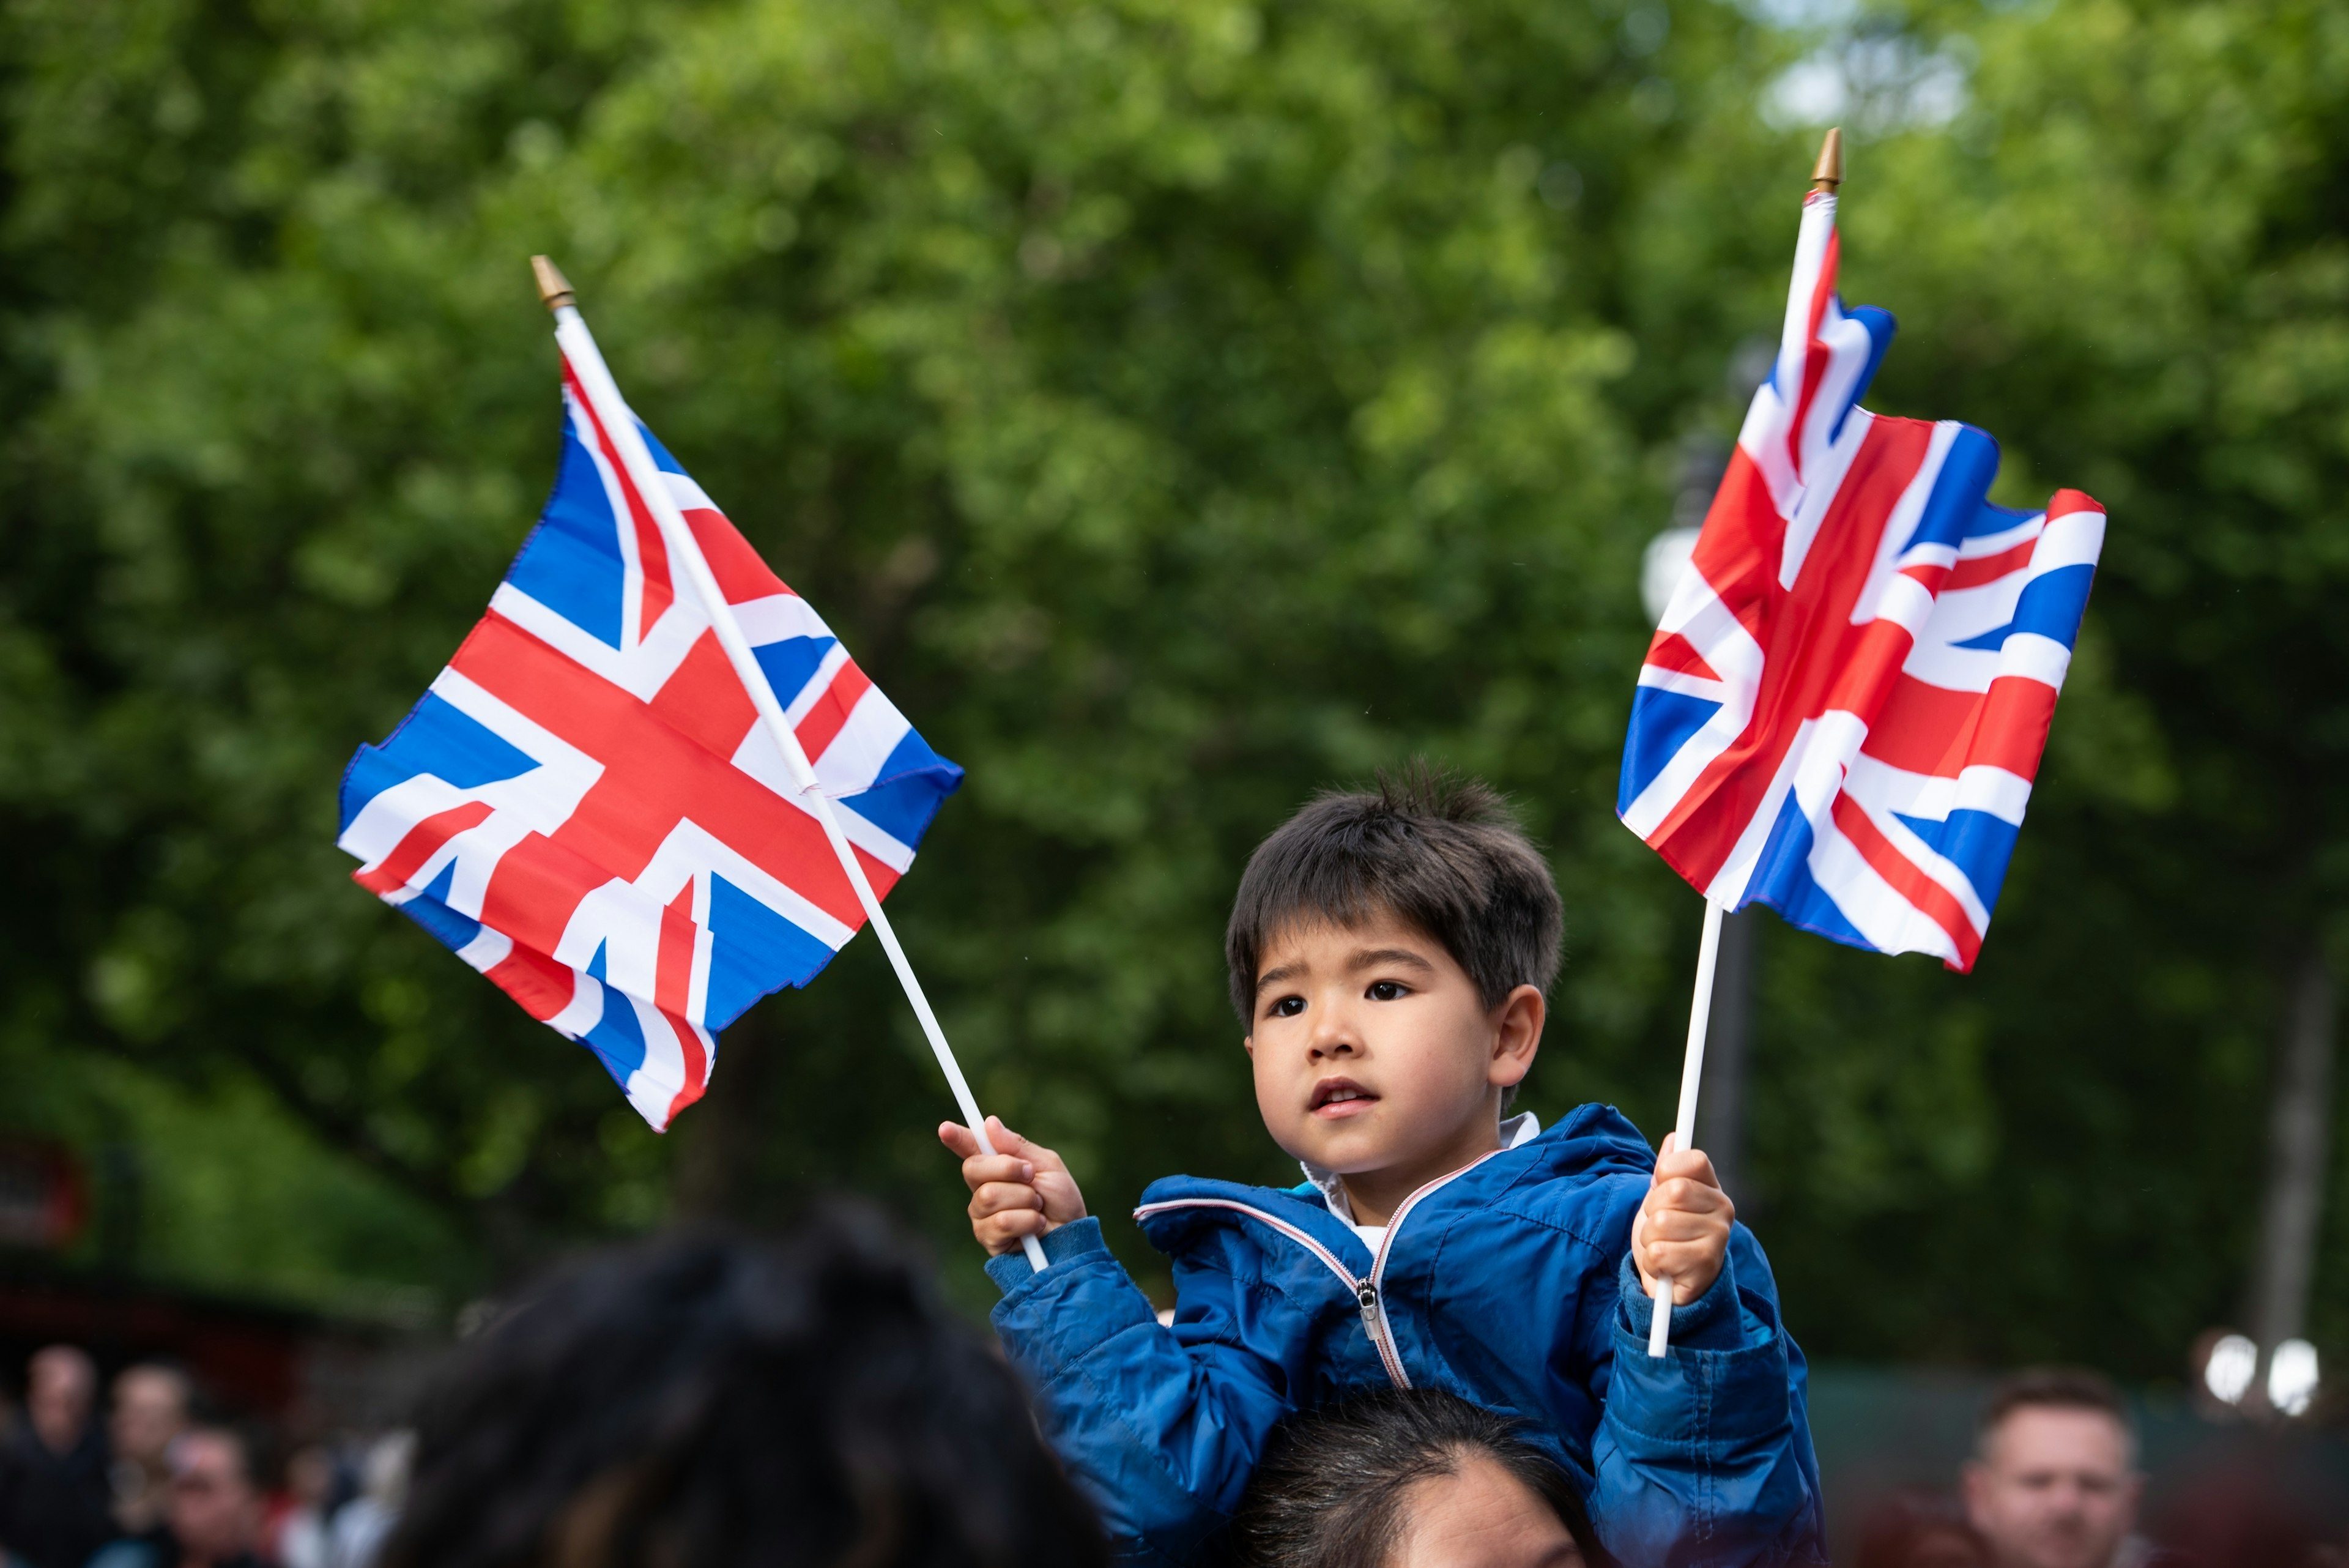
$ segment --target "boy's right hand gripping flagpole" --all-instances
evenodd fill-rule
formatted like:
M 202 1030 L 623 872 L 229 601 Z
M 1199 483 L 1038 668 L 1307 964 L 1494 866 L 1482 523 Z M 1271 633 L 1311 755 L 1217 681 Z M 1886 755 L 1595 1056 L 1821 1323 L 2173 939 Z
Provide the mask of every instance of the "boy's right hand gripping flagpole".
M 1712 996 L 1714 985 L 1723 905 L 1707 898 L 1705 907 L 1675 1125 L 1674 1148 L 1684 1151 L 1692 1147 Z M 1671 1282 L 1660 1274 L 1653 1282 L 1654 1306 L 1647 1351 L 1651 1357 L 1661 1357 L 1666 1352 L 1671 1307 Z
M 1684 1151 L 1693 1147 L 1695 1119 L 1724 907 L 1708 897 L 1703 919 L 1675 1124 L 1674 1149 Z M 1843 180 L 1842 136 L 1839 128 L 1827 130 L 1814 170 L 1812 190 L 1833 196 Z M 1652 1278 L 1651 1295 L 1654 1305 L 1647 1349 L 1650 1357 L 1662 1357 L 1667 1351 L 1671 1305 L 1671 1282 L 1661 1274 Z
M 533 256 L 533 271 L 543 300 L 555 317 L 557 340 L 576 378 L 582 392 L 621 455 L 634 486 L 646 503 L 672 560 L 681 562 L 725 654 L 784 760 L 801 800 L 819 822 L 897 977 L 982 1153 L 996 1153 L 969 1085 L 826 794 L 682 513 L 671 494 L 575 304 L 574 290 L 548 257 Z M 1039 1239 L 1022 1238 L 1026 1260 L 1040 1273 L 1049 1266 Z

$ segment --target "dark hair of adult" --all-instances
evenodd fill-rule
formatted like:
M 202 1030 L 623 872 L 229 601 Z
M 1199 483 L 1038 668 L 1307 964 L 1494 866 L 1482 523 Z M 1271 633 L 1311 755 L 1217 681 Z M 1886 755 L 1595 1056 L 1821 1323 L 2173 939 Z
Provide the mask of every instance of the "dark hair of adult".
M 2023 1369 L 2004 1377 L 1995 1387 L 1977 1424 L 1978 1441 L 1984 1441 L 2017 1410 L 2027 1408 L 2054 1408 L 2092 1411 L 2111 1417 L 2126 1432 L 2134 1432 L 2126 1405 L 2116 1385 L 2101 1374 L 2081 1367 L 2043 1366 Z
M 1432 1389 L 1381 1389 L 1313 1411 L 1292 1414 L 1278 1427 L 1237 1511 L 1227 1539 L 1235 1568 L 1377 1568 L 1400 1543 L 1408 1490 L 1420 1480 L 1456 1475 L 1464 1463 L 1481 1458 L 1495 1463 L 1552 1509 L 1592 1568 L 1611 1563 L 1596 1542 L 1582 1500 L 1570 1478 L 1529 1441 L 1523 1423 Z
M 1267 837 L 1252 855 L 1241 879 L 1227 929 L 1226 950 L 1232 1002 L 1244 1023 L 1252 1020 L 1256 985 L 1265 946 L 1284 928 L 1299 920 L 1350 927 L 1390 915 L 1439 941 L 1475 984 L 1483 1005 L 1495 1008 L 1518 985 L 1547 988 L 1559 968 L 1562 905 L 1547 861 L 1512 819 L 1502 796 L 1486 785 L 1414 763 L 1397 775 L 1380 775 L 1371 792 L 1322 794 Z
M 1015 1377 L 970 1326 L 948 1312 L 881 1217 L 860 1207 L 826 1206 L 773 1241 L 715 1232 L 680 1233 L 594 1255 L 548 1282 L 471 1342 L 427 1402 L 408 1508 L 381 1560 L 385 1568 L 775 1568 L 1099 1565 L 1107 1558 L 1098 1522 L 1042 1443 Z

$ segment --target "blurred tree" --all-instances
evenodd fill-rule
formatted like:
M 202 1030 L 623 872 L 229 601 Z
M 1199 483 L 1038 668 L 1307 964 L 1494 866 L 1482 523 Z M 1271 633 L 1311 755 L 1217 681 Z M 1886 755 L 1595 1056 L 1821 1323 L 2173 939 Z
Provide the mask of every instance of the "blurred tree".
M 1640 374 L 1621 319 L 1630 214 L 1713 113 L 1749 124 L 1713 83 L 1763 39 L 1727 8 L 1539 5 L 682 5 L 629 15 L 543 4 L 243 7 L 157 2 L 112 9 L 16 5 L 10 244 L 31 286 L 12 311 L 19 420 L 5 812 L 41 853 L 22 870 L 8 996 L 20 1039 L 69 1039 L 182 1077 L 255 1076 L 340 1147 L 479 1225 L 508 1254 L 584 1225 L 643 1223 L 662 1209 L 669 1161 L 594 1069 L 352 887 L 330 839 L 333 778 L 355 742 L 384 733 L 453 646 L 530 521 L 553 454 L 553 360 L 520 264 L 545 248 L 574 273 L 634 400 L 935 741 L 972 771 L 897 903 L 984 1099 L 1068 1147 L 1112 1215 L 1150 1175 L 1184 1165 L 1272 1175 L 1218 980 L 1221 909 L 1249 844 L 1314 788 L 1427 750 L 1515 787 L 1572 889 L 1578 952 L 1540 1103 L 1638 1095 L 1682 906 L 1607 819 L 1624 679 L 1640 640 L 1631 567 L 1658 503 L 1641 458 L 1672 378 Z M 688 1208 L 755 1208 L 802 1181 L 879 1185 L 952 1226 L 958 1184 L 928 1132 L 947 1105 L 885 973 L 860 943 L 808 992 L 775 1001 L 737 1035 L 715 1099 L 679 1127 Z
M 1811 133 L 1769 129 L 1754 105 L 1800 46 L 1717 4 L 1564 0 L 661 5 L 15 0 L 5 10 L 7 295 L 0 360 L 11 526 L 0 537 L 0 816 L 15 843 L 0 1053 L 28 1066 L 61 1044 L 228 1096 L 256 1082 L 345 1153 L 463 1223 L 503 1269 L 560 1237 L 692 1211 L 758 1213 L 811 1183 L 883 1190 L 965 1257 L 957 1182 L 929 1131 L 950 1105 L 869 941 L 733 1032 L 711 1100 L 654 1139 L 595 1067 L 357 888 L 332 843 L 334 779 L 355 743 L 387 732 L 474 618 L 553 475 L 555 364 L 523 261 L 541 249 L 564 263 L 636 405 L 938 746 L 971 769 L 893 906 L 986 1105 L 1068 1152 L 1107 1215 L 1168 1169 L 1276 1178 L 1221 996 L 1220 920 L 1247 847 L 1309 791 L 1423 751 L 1495 778 L 1550 846 L 1570 907 L 1571 953 L 1534 1108 L 1609 1097 L 1652 1127 L 1669 1116 L 1696 901 L 1610 820 L 1617 748 L 1642 633 L 1633 578 L 1687 438 L 1732 431 L 1748 388 L 1724 377 L 1741 342 L 1774 330 Z M 1871 38 L 1976 60 L 1960 117 L 1858 138 L 1847 214 L 1849 292 L 1904 316 L 1879 403 L 1981 422 L 2010 441 L 2013 494 L 2080 483 L 2114 508 L 2107 566 L 2024 846 L 1977 977 L 1766 932 L 1754 1152 L 1798 1332 L 1826 1353 L 2077 1355 L 2132 1372 L 2168 1370 L 2241 1276 L 2276 943 L 2307 947 L 2329 906 L 2329 728 L 2305 704 L 2336 635 L 2323 616 L 2340 441 L 2335 375 L 2338 26 L 2310 6 L 2137 8 L 2070 0 L 2024 11 L 1922 7 L 1870 20 Z

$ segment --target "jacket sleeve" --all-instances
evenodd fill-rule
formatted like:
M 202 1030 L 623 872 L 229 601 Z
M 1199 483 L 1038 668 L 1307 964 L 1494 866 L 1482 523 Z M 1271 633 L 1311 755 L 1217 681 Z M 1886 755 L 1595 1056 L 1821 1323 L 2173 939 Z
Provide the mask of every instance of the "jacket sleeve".
M 1703 1297 L 1673 1309 L 1668 1353 L 1659 1360 L 1646 1355 L 1653 1309 L 1627 1252 L 1620 1264 L 1611 1324 L 1612 1358 L 1604 1412 L 1592 1449 L 1597 1480 L 1588 1508 L 1600 1539 L 1621 1563 L 1733 1566 L 1826 1563 L 1819 1480 L 1806 1414 L 1806 1370 L 1801 1353 L 1781 1325 L 1774 1278 L 1758 1245 L 1742 1224 L 1735 1229 L 1723 1272 Z
M 1005 1293 L 991 1316 L 1007 1352 L 1032 1386 L 1043 1431 L 1101 1513 L 1123 1561 L 1174 1563 L 1195 1563 L 1206 1541 L 1229 1518 L 1273 1425 L 1290 1407 L 1304 1370 L 1246 1347 L 1248 1344 L 1303 1346 L 1308 1336 L 1292 1326 L 1281 1333 L 1254 1320 L 1297 1311 L 1269 1287 L 1241 1287 L 1226 1275 L 1185 1272 L 1177 1323 L 1169 1329 L 1105 1246 L 1097 1220 L 1090 1218 L 1050 1231 L 1044 1242 L 1049 1267 L 1039 1275 L 1016 1252 L 989 1260 L 988 1272 Z

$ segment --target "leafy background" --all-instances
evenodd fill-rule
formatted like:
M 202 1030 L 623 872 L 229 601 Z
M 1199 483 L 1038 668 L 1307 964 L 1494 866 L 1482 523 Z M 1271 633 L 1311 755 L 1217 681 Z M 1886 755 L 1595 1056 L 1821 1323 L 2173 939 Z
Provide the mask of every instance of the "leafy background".
M 2176 1377 L 2197 1332 L 2240 1317 L 2284 981 L 2342 940 L 2349 425 L 2349 11 L 2310 2 L 1730 5 L 1704 0 L 877 0 L 852 6 L 764 0 L 13 0 L 0 7 L 0 824 L 10 849 L 0 922 L 0 1127 L 68 1138 L 115 1180 L 89 1251 L 152 1276 L 349 1308 L 401 1300 L 442 1314 L 574 1244 L 684 1215 L 773 1216 L 811 1189 L 874 1190 L 930 1234 L 968 1300 L 985 1296 L 934 1126 L 949 1103 L 869 940 L 731 1031 L 713 1097 L 655 1138 L 595 1067 L 350 883 L 333 841 L 335 781 L 355 745 L 387 733 L 471 622 L 533 519 L 555 460 L 554 359 L 523 261 L 546 250 L 570 271 L 632 401 L 938 747 L 970 770 L 892 907 L 986 1105 L 1067 1153 L 1108 1215 L 1167 1170 L 1275 1178 L 1221 994 L 1220 919 L 1247 848 L 1311 791 L 1423 753 L 1492 777 L 1549 849 L 1569 907 L 1569 959 L 1531 1108 L 1611 1099 L 1652 1130 L 1668 1122 L 1698 904 L 1611 816 L 1617 754 L 1640 646 L 1639 553 L 1736 422 L 1782 298 L 1797 196 L 1826 109 L 1851 130 L 1845 291 L 1902 319 L 1874 407 L 1981 423 L 2005 441 L 2004 500 L 2086 487 L 2115 519 L 2079 656 L 1986 957 L 1971 978 L 1764 928 L 1747 1193 L 1806 1346 L 1827 1357 L 1983 1365 L 2061 1355 L 2137 1378 Z M 2336 1152 L 2313 1330 L 2329 1360 L 2349 1353 L 2349 1185 Z

